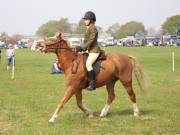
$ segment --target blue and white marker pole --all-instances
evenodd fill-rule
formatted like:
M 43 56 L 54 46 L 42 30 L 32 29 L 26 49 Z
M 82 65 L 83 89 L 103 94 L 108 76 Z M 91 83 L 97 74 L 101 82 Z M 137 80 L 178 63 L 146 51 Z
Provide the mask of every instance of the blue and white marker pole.
M 13 55 L 12 60 L 12 74 L 11 79 L 14 79 L 15 69 L 15 59 Z

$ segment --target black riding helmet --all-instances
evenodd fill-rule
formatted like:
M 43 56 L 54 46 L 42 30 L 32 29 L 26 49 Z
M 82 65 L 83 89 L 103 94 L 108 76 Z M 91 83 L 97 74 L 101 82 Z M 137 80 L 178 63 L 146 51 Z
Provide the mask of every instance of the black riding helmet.
M 87 11 L 84 16 L 83 19 L 88 19 L 94 22 L 96 21 L 96 17 L 94 13 L 91 11 Z

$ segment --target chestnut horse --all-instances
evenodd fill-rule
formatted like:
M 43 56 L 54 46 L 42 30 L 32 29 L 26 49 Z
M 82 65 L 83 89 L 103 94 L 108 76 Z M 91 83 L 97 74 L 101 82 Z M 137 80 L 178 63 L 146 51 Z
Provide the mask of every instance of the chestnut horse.
M 74 95 L 76 96 L 77 105 L 87 116 L 92 117 L 93 117 L 93 112 L 82 104 L 82 90 L 86 88 L 88 84 L 88 80 L 87 73 L 83 66 L 83 55 L 79 53 L 73 51 L 73 49 L 69 47 L 69 46 L 66 40 L 62 39 L 61 36 L 59 38 L 53 39 L 50 38 L 45 40 L 39 41 L 37 45 L 41 47 L 41 51 L 46 52 L 44 53 L 52 52 L 56 54 L 60 63 L 61 64 L 65 74 L 66 84 L 66 91 L 63 97 L 57 106 L 57 107 L 54 113 L 50 119 L 49 122 L 54 122 L 58 115 L 58 114 L 63 107 L 66 102 Z M 110 54 L 106 54 L 106 60 L 102 61 L 101 66 L 100 72 L 96 77 L 96 86 L 97 88 L 106 85 L 108 96 L 107 102 L 101 112 L 100 117 L 102 117 L 106 116 L 111 105 L 115 97 L 114 87 L 116 82 L 119 80 L 125 88 L 133 104 L 134 117 L 139 115 L 139 110 L 136 103 L 136 99 L 134 91 L 132 85 L 132 73 L 134 70 L 135 76 L 142 91 L 145 89 L 144 84 L 142 71 L 141 67 L 136 58 L 129 56 L 121 54 L 109 53 Z M 73 73 L 72 70 L 73 64 L 74 66 L 73 61 L 76 61 L 77 65 L 77 69 L 76 73 Z

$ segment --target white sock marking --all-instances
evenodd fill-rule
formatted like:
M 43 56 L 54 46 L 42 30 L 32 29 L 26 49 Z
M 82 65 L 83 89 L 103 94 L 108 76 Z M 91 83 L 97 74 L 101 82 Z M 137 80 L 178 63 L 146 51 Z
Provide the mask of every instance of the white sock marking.
M 139 111 L 138 107 L 136 103 L 133 103 L 133 106 L 134 116 L 139 116 Z
M 100 117 L 102 117 L 106 116 L 109 110 L 110 106 L 111 105 L 106 104 L 105 105 L 101 112 Z

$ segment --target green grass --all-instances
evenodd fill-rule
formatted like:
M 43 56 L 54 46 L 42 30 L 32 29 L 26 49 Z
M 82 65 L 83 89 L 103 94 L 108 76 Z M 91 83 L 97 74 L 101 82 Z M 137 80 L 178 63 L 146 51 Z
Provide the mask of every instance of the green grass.
M 116 83 L 116 97 L 106 118 L 100 118 L 99 115 L 106 101 L 107 95 L 105 88 L 103 87 L 94 92 L 83 91 L 83 102 L 94 111 L 95 117 L 91 119 L 87 118 L 78 108 L 74 97 L 68 102 L 60 113 L 59 117 L 56 122 L 52 125 L 48 123 L 48 119 L 50 118 L 63 95 L 65 91 L 65 84 L 64 75 L 53 75 L 49 74 L 53 62 L 55 58 L 55 54 L 43 54 L 39 52 L 32 52 L 27 49 L 16 50 L 16 64 L 15 79 L 11 81 L 11 71 L 6 71 L 6 63 L 5 50 L 3 50 L 2 57 L 0 64 L 0 135 L 80 135 L 149 135 L 162 135 L 160 134 L 171 135 L 180 134 L 180 48 L 167 48 L 163 47 L 149 48 L 130 48 L 111 47 L 107 48 L 104 48 L 106 52 L 118 52 L 136 56 L 142 65 L 150 85 L 150 87 L 146 94 L 141 93 L 136 81 L 133 82 L 138 104 L 142 115 L 140 118 L 134 118 L 132 110 L 132 105 L 125 90 L 120 83 Z M 172 72 L 172 51 L 175 51 L 175 73 Z

